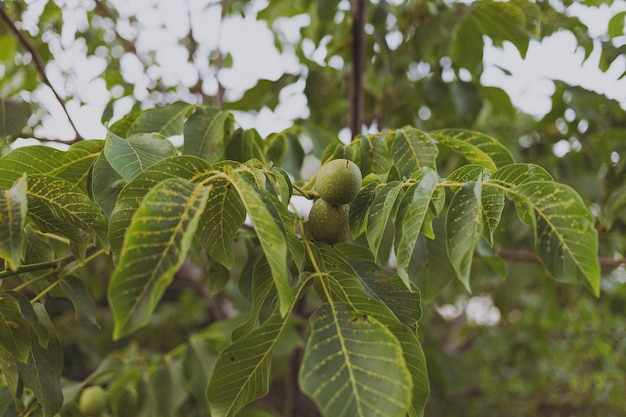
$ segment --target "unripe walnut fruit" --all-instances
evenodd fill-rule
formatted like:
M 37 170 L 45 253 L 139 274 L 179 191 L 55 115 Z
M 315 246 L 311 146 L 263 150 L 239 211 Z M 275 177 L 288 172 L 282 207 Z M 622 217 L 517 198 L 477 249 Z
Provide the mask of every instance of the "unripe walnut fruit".
M 93 417 L 99 416 L 106 410 L 107 395 L 105 390 L 99 386 L 91 386 L 84 389 L 79 400 L 79 409 L 82 414 L 86 416 Z
M 336 206 L 332 205 L 320 198 L 315 200 L 310 210 L 308 223 L 311 236 L 318 241 L 330 244 L 346 241 L 349 237 L 350 230 L 349 223 L 349 205 L 345 204 Z
M 333 206 L 338 206 L 352 202 L 360 190 L 362 182 L 362 175 L 358 166 L 352 161 L 345 159 L 335 159 L 327 163 L 320 168 L 316 175 L 315 188 L 321 198 Z

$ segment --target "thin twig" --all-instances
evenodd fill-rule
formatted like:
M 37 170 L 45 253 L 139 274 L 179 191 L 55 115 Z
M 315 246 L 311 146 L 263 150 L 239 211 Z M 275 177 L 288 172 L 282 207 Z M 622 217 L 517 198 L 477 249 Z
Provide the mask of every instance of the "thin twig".
M 505 260 L 510 261 L 517 261 L 533 263 L 540 264 L 541 262 L 540 258 L 535 253 L 526 251 L 516 251 L 504 249 L 500 249 L 497 253 L 499 257 Z M 626 257 L 619 258 L 607 257 L 598 257 L 598 261 L 600 266 L 607 267 L 617 267 L 622 265 L 626 265 Z
M 17 38 L 22 45 L 28 50 L 31 55 L 36 68 L 44 84 L 48 86 L 61 106 L 70 124 L 75 132 L 76 136 L 72 142 L 80 141 L 82 138 L 67 109 L 65 100 L 60 95 L 54 87 L 47 76 L 45 69 L 45 65 L 40 55 L 29 39 L 20 31 L 6 11 L 3 5 L 0 2 L 0 16 Z

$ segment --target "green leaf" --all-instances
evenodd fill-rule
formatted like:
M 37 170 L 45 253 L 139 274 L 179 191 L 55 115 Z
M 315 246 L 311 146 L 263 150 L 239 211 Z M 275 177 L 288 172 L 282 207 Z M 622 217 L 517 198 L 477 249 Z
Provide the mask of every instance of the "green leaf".
M 101 209 L 107 218 L 110 218 L 116 203 L 116 201 L 121 191 L 127 183 L 125 179 L 116 171 L 111 167 L 103 152 L 96 159 L 93 165 L 91 176 L 91 194 L 94 200 Z
M 431 136 L 437 140 L 438 142 L 465 157 L 470 163 L 480 165 L 485 167 L 491 171 L 495 171 L 497 168 L 513 163 L 514 161 L 512 156 L 508 149 L 495 139 L 487 135 L 476 132 L 458 129 L 443 129 L 431 133 Z
M 473 254 L 476 247 L 482 231 L 482 206 L 481 202 L 482 186 L 482 182 L 479 178 L 479 181 L 466 183 L 463 187 L 458 190 L 452 199 L 446 219 L 447 250 L 449 258 L 456 273 L 457 277 L 463 284 L 468 291 L 471 291 L 469 281 Z
M 0 159 L 0 189 L 9 189 L 24 173 L 33 174 L 42 174 L 53 171 L 58 168 L 64 158 L 64 152 L 53 148 L 37 145 L 14 149 Z
M 385 141 L 380 136 L 374 135 L 362 135 L 354 139 L 359 141 L 360 160 L 359 165 L 363 177 L 371 173 L 378 174 L 386 174 L 389 170 L 392 164 L 391 154 L 387 148 Z
M 293 293 L 289 281 L 287 266 L 287 242 L 285 232 L 282 227 L 282 222 L 276 206 L 265 190 L 257 188 L 241 174 L 230 176 L 231 182 L 237 191 L 251 220 L 271 269 L 273 279 L 279 294 L 280 308 L 281 314 L 285 314 L 293 298 Z
M 84 241 L 84 232 L 99 240 L 101 248 L 108 249 L 107 233 L 108 225 L 105 217 L 95 203 L 76 186 L 64 180 L 46 175 L 34 175 L 28 176 L 28 214 L 43 231 L 64 235 L 79 243 Z
M 46 173 L 66 180 L 76 185 L 83 190 L 87 191 L 87 180 L 92 166 L 98 157 L 100 156 L 105 144 L 104 140 L 85 140 L 73 144 L 68 150 L 64 152 L 59 166 L 52 170 Z
M 509 191 L 512 195 L 526 200 L 533 211 L 535 230 L 535 251 L 555 279 L 572 283 L 588 282 L 596 297 L 600 294 L 600 269 L 597 256 L 598 246 L 598 237 L 594 224 L 595 220 L 580 197 L 573 189 L 566 185 L 553 182 L 533 181 L 518 186 Z
M 401 344 L 403 356 L 412 380 L 412 388 L 411 403 L 408 409 L 410 415 L 423 416 L 425 405 L 430 389 L 425 357 L 415 331 L 400 323 L 395 315 L 381 302 L 365 294 L 359 279 L 351 273 L 336 269 L 328 279 L 330 290 L 333 298 L 350 304 L 354 310 L 373 316 L 377 320 L 391 331 Z M 328 250 L 323 250 L 324 257 L 328 256 Z
M 140 113 L 133 121 L 126 133 L 126 137 L 129 138 L 133 135 L 143 133 L 155 133 L 167 138 L 173 136 L 182 134 L 184 126 L 185 116 L 193 106 L 192 105 L 181 101 L 177 101 L 166 106 L 146 110 Z
M 608 35 L 612 38 L 618 37 L 624 35 L 625 22 L 626 18 L 626 11 L 622 11 L 613 15 L 608 24 Z
M 61 289 L 73 304 L 76 318 L 78 322 L 90 324 L 98 326 L 96 319 L 96 310 L 95 303 L 86 284 L 79 278 L 73 275 L 64 275 L 60 281 L 60 287 Z
M 510 189 L 525 183 L 535 181 L 545 181 L 549 182 L 553 181 L 552 176 L 543 168 L 537 165 L 531 164 L 516 163 L 502 167 L 493 173 L 486 182 L 489 184 L 494 183 L 508 189 Z M 531 212 L 533 210 L 527 205 L 525 201 L 519 199 L 514 195 L 508 195 L 515 204 L 518 215 L 521 221 L 529 225 L 533 225 L 533 220 Z
M 369 209 L 367 223 L 366 235 L 369 246 L 373 254 L 377 257 L 381 242 L 383 237 L 383 233 L 391 216 L 393 208 L 396 206 L 396 201 L 401 194 L 403 183 L 398 181 L 394 181 L 384 185 L 380 191 L 376 195 Z
M 483 35 L 475 20 L 470 15 L 466 15 L 456 27 L 453 33 L 453 41 L 451 45 L 450 56 L 455 64 L 460 68 L 464 68 L 468 70 L 473 74 L 479 74 L 483 63 L 483 54 L 484 46 Z
M 27 364 L 18 363 L 19 372 L 25 383 L 33 392 L 43 410 L 43 417 L 54 417 L 63 404 L 63 393 L 61 389 L 61 373 L 63 368 L 62 357 L 62 348 L 51 323 L 44 308 L 41 304 L 37 303 L 34 306 L 39 323 L 47 328 L 48 336 L 47 346 L 40 344 L 40 337 L 31 329 L 31 349 Z
M 159 134 L 153 133 L 138 134 L 124 139 L 109 130 L 104 149 L 104 153 L 111 166 L 127 181 L 131 180 L 149 167 L 162 160 L 168 157 L 176 154 L 176 150 L 172 143 Z
M 251 129 L 245 130 L 241 129 L 237 129 L 229 139 L 226 145 L 224 156 L 224 159 L 242 162 L 242 163 L 255 158 L 265 164 L 267 162 L 266 159 L 263 140 L 259 134 L 255 129 Z
M 401 345 L 391 331 L 372 316 L 354 310 L 348 303 L 324 303 L 310 318 L 311 332 L 306 346 L 299 378 L 300 386 L 303 392 L 310 396 L 325 416 L 348 417 L 382 416 L 393 417 L 404 417 L 410 402 L 412 381 L 405 362 Z
M 372 182 L 363 187 L 351 204 L 350 209 L 349 219 L 352 236 L 355 238 L 366 230 L 368 212 L 376 196 L 379 184 L 380 183 Z
M 422 315 L 420 295 L 419 291 L 413 285 L 404 283 L 397 273 L 384 268 L 372 261 L 359 259 L 350 260 L 350 264 L 361 279 L 363 283 L 366 293 L 377 298 L 385 304 L 396 316 L 401 323 L 413 328 L 417 328 L 417 323 Z
M 447 240 L 445 236 L 445 217 L 441 216 L 433 221 L 433 230 L 435 235 L 435 239 L 429 239 L 422 235 L 418 237 L 412 259 L 408 269 L 408 273 L 415 285 L 420 289 L 423 301 L 428 302 L 432 301 L 446 285 L 453 281 L 456 274 L 448 256 L 447 245 Z
M 201 184 L 195 184 L 180 178 L 172 178 L 163 181 L 153 188 L 144 198 L 141 205 L 134 215 L 126 233 L 118 264 L 111 278 L 108 291 L 108 295 L 115 322 L 114 338 L 118 339 L 146 325 L 155 307 L 183 261 L 188 251 L 201 214 L 205 207 L 209 192 L 208 188 Z
M 211 409 L 211 417 L 234 417 L 243 406 L 267 394 L 269 390 L 269 370 L 273 350 L 282 332 L 290 320 L 286 314 L 275 312 L 270 318 L 259 327 L 239 338 L 220 352 L 211 377 L 206 393 Z M 293 300 L 294 302 L 299 299 L 311 276 L 302 278 Z M 286 309 L 290 312 L 293 307 L 293 303 Z
M 525 27 L 526 23 L 526 18 L 524 12 L 514 2 L 501 2 L 490 0 L 483 0 L 473 4 L 471 10 L 471 16 L 474 20 L 480 29 L 481 33 L 491 37 L 496 45 L 501 45 L 503 41 L 508 41 L 515 45 L 519 52 L 522 58 L 525 58 L 530 39 L 529 35 Z
M 30 355 L 31 343 L 31 327 L 27 320 L 24 319 L 20 306 L 17 300 L 0 292 L 0 346 L 4 348 L 7 353 L 11 355 L 12 359 L 25 363 L 27 362 Z
M 0 386 L 0 417 L 18 417 L 19 415 L 13 399 L 13 395 L 9 388 L 4 386 Z
M 5 264 L 10 270 L 15 271 L 21 264 L 26 242 L 24 231 L 27 213 L 27 182 L 26 173 L 8 190 L 0 191 L 0 257 L 5 260 Z
M 297 180 L 301 179 L 301 175 L 300 171 L 304 162 L 305 152 L 299 139 L 299 130 L 297 126 L 294 126 L 277 133 L 270 134 L 265 140 L 267 157 L 275 166 L 283 168 Z
M 109 236 L 112 250 L 116 259 L 124 241 L 126 231 L 135 212 L 139 207 L 143 198 L 151 189 L 164 180 L 177 177 L 186 179 L 192 182 L 196 182 L 206 177 L 212 170 L 211 166 L 205 161 L 193 156 L 172 156 L 152 166 L 129 182 L 121 191 L 111 215 L 109 225 Z
M 418 236 L 424 224 L 429 218 L 429 212 L 432 200 L 437 198 L 441 191 L 437 186 L 441 180 L 438 173 L 428 168 L 422 168 L 423 176 L 416 182 L 408 188 L 403 197 L 395 221 L 395 250 L 397 270 L 398 274 L 409 287 L 409 275 L 407 271 L 414 249 Z
M 229 109 L 243 111 L 259 110 L 263 107 L 266 106 L 273 110 L 279 102 L 279 93 L 282 88 L 297 81 L 298 76 L 285 73 L 278 80 L 274 81 L 264 79 L 258 80 L 256 85 L 246 91 L 241 99 L 233 102 L 224 103 L 224 108 Z
M 204 212 L 200 218 L 198 228 L 196 233 L 200 242 L 209 255 L 209 256 L 228 268 L 232 268 L 234 261 L 234 255 L 232 244 L 238 230 L 244 222 L 246 217 L 246 210 L 237 192 L 228 179 L 219 178 L 210 182 L 212 189 Z
M 401 129 L 396 130 L 396 134 L 391 143 L 390 148 L 391 157 L 401 176 L 408 177 L 414 172 L 423 167 L 428 167 L 436 170 L 436 158 L 438 154 L 438 148 L 431 138 L 425 133 L 417 129 L 408 126 Z
M 10 137 L 19 135 L 26 124 L 31 115 L 31 105 L 28 103 L 23 101 L 0 99 L 0 138 L 5 137 Z
M 185 123 L 184 128 L 184 154 L 197 156 L 211 163 L 216 162 L 222 159 L 224 154 L 224 148 L 228 137 L 232 134 L 234 121 L 232 114 L 228 112 L 206 107 L 200 107 L 194 112 Z

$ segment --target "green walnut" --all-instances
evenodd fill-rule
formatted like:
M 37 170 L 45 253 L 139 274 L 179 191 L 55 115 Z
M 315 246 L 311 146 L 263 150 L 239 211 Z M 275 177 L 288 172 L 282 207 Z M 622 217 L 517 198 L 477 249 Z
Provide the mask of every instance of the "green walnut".
M 315 188 L 321 198 L 333 206 L 338 206 L 352 202 L 360 190 L 362 182 L 362 175 L 358 166 L 352 161 L 345 159 L 334 159 L 322 166 L 317 173 L 315 183 Z
M 350 230 L 349 223 L 349 204 L 336 205 L 332 205 L 320 198 L 315 200 L 310 210 L 308 223 L 311 236 L 318 241 L 330 244 L 346 241 L 349 237 Z
M 99 386 L 91 386 L 84 389 L 79 400 L 79 409 L 82 414 L 89 417 L 96 417 L 101 415 L 106 410 L 107 395 L 105 390 Z

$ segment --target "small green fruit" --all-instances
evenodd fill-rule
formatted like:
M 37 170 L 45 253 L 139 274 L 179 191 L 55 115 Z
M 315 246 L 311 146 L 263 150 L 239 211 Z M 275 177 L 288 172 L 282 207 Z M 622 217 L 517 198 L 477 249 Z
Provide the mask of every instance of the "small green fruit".
M 310 234 L 315 240 L 331 244 L 346 241 L 349 237 L 350 228 L 349 225 L 349 205 L 346 204 L 337 206 L 332 205 L 320 198 L 314 201 L 310 211 L 308 221 Z
M 360 190 L 362 182 L 362 175 L 358 166 L 352 161 L 345 159 L 335 159 L 327 163 L 320 168 L 316 176 L 315 184 L 315 188 L 321 198 L 332 205 L 337 206 L 352 202 Z
M 99 386 L 91 386 L 84 389 L 79 400 L 79 411 L 86 416 L 93 417 L 99 416 L 106 410 L 107 395 L 105 390 Z

